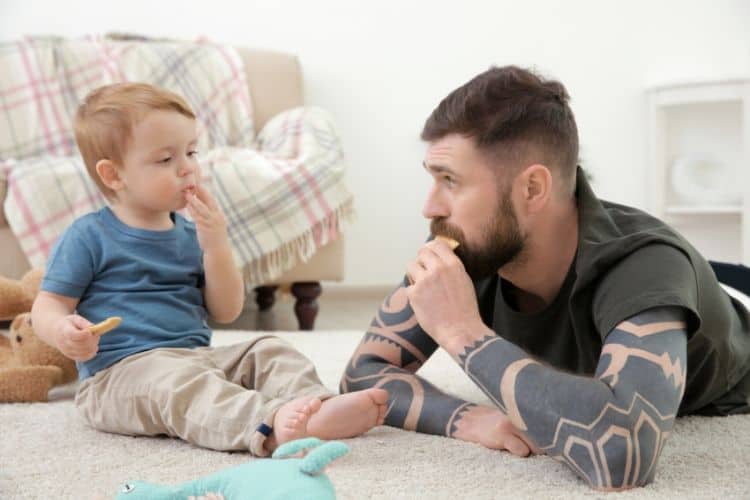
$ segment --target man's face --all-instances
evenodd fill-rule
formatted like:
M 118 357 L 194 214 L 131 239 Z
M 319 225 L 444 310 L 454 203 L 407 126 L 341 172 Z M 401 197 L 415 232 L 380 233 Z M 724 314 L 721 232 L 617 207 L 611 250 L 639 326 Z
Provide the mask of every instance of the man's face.
M 474 145 L 473 141 L 457 134 L 453 134 L 431 143 L 428 148 L 424 165 L 435 181 L 424 206 L 423 215 L 431 221 L 431 231 L 433 235 L 445 235 L 458 241 L 460 245 L 455 251 L 472 279 L 477 279 L 497 273 L 501 267 L 514 260 L 523 251 L 525 239 L 512 205 L 511 196 L 511 182 L 499 182 L 502 173 L 497 175 L 490 170 L 485 159 Z

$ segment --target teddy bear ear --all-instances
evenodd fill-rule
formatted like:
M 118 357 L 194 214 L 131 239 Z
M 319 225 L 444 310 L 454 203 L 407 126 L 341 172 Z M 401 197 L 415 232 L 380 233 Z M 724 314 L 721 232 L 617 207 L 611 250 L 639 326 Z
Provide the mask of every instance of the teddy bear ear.
M 26 313 L 18 315 L 14 318 L 10 326 L 10 331 L 14 332 L 21 328 L 23 322 L 27 320 L 25 319 L 28 317 L 30 321 L 30 314 Z

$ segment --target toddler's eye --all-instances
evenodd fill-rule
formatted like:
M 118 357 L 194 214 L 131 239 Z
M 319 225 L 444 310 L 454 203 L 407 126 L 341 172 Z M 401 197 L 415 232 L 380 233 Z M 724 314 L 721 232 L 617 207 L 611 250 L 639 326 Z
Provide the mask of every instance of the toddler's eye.
M 198 151 L 193 150 L 188 152 L 188 157 L 194 158 L 193 157 L 197 156 L 198 152 Z
M 165 164 L 170 162 L 171 161 L 171 157 L 167 157 L 167 158 L 162 159 L 157 162 L 159 163 L 163 163 Z

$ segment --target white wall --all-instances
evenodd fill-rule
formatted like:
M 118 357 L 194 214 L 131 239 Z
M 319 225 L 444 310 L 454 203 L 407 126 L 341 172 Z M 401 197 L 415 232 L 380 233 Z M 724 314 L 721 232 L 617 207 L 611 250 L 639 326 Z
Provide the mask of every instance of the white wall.
M 437 102 L 454 88 L 491 65 L 516 64 L 534 67 L 563 81 L 571 95 L 580 130 L 582 162 L 595 174 L 595 187 L 601 196 L 642 207 L 646 204 L 646 153 L 644 89 L 658 83 L 750 76 L 750 2 L 742 0 L 654 1 L 649 0 L 523 1 L 400 1 L 358 2 L 351 0 L 294 1 L 278 0 L 236 2 L 220 0 L 196 2 L 193 7 L 180 0 L 106 2 L 3 0 L 0 6 L 0 39 L 10 39 L 24 34 L 55 33 L 74 36 L 92 32 L 121 31 L 188 38 L 203 35 L 217 41 L 295 52 L 301 58 L 306 80 L 306 101 L 330 109 L 337 119 L 350 165 L 349 184 L 355 195 L 360 218 L 347 234 L 347 285 L 381 285 L 395 283 L 428 232 L 420 211 L 429 180 L 420 166 L 425 147 L 418 139 L 422 124 Z

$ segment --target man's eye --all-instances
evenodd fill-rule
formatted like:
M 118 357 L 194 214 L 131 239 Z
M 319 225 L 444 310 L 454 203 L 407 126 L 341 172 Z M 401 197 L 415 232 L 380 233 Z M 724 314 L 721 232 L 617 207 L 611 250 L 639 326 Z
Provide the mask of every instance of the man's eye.
M 444 181 L 450 186 L 454 186 L 455 184 L 455 179 L 450 176 L 444 176 Z

